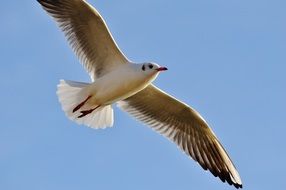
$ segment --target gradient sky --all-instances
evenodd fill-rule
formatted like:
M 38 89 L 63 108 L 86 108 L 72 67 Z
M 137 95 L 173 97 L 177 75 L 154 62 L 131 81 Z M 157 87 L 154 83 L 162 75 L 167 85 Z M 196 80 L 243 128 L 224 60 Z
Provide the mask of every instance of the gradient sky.
M 285 174 L 286 166 L 285 136 L 286 130 L 286 74 L 286 0 L 187 0 L 183 1 L 155 0 L 136 1 L 132 0 L 111 1 L 101 0 L 89 0 L 102 14 L 121 49 L 132 60 L 138 62 L 153 61 L 169 68 L 168 72 L 161 74 L 154 83 L 159 87 L 194 107 L 208 122 L 230 155 L 240 173 L 245 189 L 253 190 L 280 189 L 286 186 Z M 0 119 L 0 190 L 112 190 L 116 189 L 129 190 L 162 189 L 166 190 L 203 189 L 221 190 L 234 189 L 205 171 L 185 155 L 172 143 L 115 107 L 115 120 L 114 127 L 106 130 L 95 130 L 75 124 L 66 118 L 56 97 L 56 86 L 60 79 L 65 79 L 89 82 L 89 77 L 69 47 L 63 35 L 50 17 L 46 14 L 35 0 L 11 0 L 0 3 L 0 56 L 1 60 L 0 79 Z

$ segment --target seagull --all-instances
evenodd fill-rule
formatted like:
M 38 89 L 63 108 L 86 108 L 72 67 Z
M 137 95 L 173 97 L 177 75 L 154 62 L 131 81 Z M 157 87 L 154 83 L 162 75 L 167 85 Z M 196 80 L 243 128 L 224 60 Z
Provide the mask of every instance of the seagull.
M 57 90 L 58 98 L 63 110 L 69 119 L 83 125 L 96 129 L 109 127 L 113 127 L 113 112 L 112 105 L 115 104 L 120 108 L 128 113 L 132 116 L 148 125 L 153 129 L 173 142 L 185 153 L 199 163 L 204 170 L 209 170 L 215 177 L 219 177 L 223 182 L 227 182 L 238 189 L 243 187 L 238 171 L 217 137 L 200 114 L 192 108 L 186 104 L 169 95 L 152 84 L 152 83 L 160 73 L 168 69 L 152 62 L 148 62 L 137 64 L 132 62 L 123 54 L 114 40 L 103 18 L 97 10 L 84 0 L 37 0 L 48 14 L 54 18 L 58 25 L 64 33 L 71 47 L 91 77 L 92 83 L 87 83 L 64 80 L 60 80 Z

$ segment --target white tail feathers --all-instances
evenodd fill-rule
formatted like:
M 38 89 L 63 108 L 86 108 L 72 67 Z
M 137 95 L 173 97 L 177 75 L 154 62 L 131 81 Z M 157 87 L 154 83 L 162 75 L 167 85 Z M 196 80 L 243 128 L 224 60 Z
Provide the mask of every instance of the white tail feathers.
M 112 127 L 113 123 L 113 110 L 111 104 L 103 107 L 99 107 L 90 113 L 82 117 L 78 117 L 81 115 L 81 111 L 86 111 L 81 108 L 75 111 L 74 109 L 89 96 L 87 87 L 91 84 L 86 83 L 76 82 L 72 81 L 60 80 L 60 84 L 58 84 L 57 94 L 62 107 L 64 111 L 68 118 L 78 123 L 78 124 L 82 124 L 88 126 L 92 128 L 101 128 Z M 82 106 L 86 109 L 93 109 L 94 107 L 89 108 L 86 106 Z

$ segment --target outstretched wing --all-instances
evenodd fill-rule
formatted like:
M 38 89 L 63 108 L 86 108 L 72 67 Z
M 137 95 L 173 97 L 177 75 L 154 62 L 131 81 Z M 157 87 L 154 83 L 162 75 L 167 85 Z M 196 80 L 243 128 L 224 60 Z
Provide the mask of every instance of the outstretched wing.
M 111 70 L 119 64 L 123 64 L 129 61 L 127 59 L 122 53 L 115 42 L 105 22 L 96 9 L 83 0 L 37 0 L 42 6 L 57 22 L 64 33 L 72 48 L 81 61 L 93 80 L 103 75 Z
M 233 185 L 237 188 L 242 188 L 242 185 L 240 177 L 234 165 L 225 150 L 204 119 L 193 109 L 187 105 L 179 101 L 152 85 L 149 85 L 148 87 L 136 94 L 118 103 L 119 107 L 139 120 L 146 123 L 152 128 L 178 145 L 186 154 L 190 156 L 202 166 L 205 170 L 209 170 L 214 176 L 218 176 L 223 182 L 227 181 L 231 185 Z

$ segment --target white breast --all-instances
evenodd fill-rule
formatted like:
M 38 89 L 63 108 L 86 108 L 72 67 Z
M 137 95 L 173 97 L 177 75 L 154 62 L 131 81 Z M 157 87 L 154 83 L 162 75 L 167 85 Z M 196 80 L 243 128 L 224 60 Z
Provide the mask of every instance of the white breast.
M 120 100 L 123 100 L 133 95 L 142 90 L 146 87 L 157 77 L 157 73 L 150 75 L 145 75 L 137 69 L 131 64 L 126 64 L 96 80 L 91 87 L 92 94 L 94 94 L 97 102 L 102 105 L 112 104 Z

